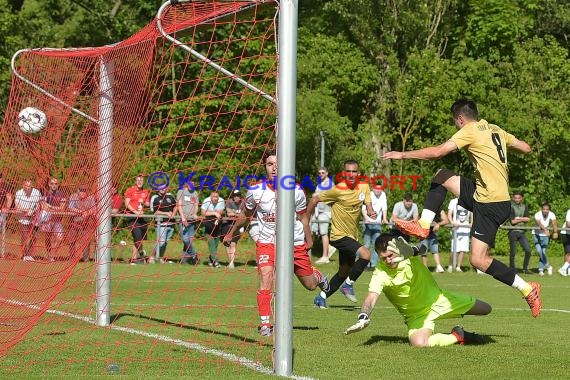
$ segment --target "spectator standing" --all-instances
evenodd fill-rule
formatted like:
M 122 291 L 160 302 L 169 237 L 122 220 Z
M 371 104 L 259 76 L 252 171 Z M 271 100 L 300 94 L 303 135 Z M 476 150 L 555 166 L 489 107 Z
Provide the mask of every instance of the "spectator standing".
M 441 273 L 445 272 L 441 264 L 437 234 L 436 234 L 439 229 L 441 225 L 449 224 L 449 219 L 448 221 L 447 216 L 443 210 L 441 210 L 432 223 L 429 234 L 427 238 L 421 241 L 421 244 L 425 246 L 426 250 L 424 254 L 422 254 L 422 260 L 425 266 L 428 267 L 428 263 L 427 252 L 431 252 L 433 257 L 436 264 L 435 271 L 437 273 Z
M 96 216 L 97 209 L 94 195 L 88 195 L 86 187 L 80 187 L 77 193 L 70 195 L 69 210 L 75 214 L 71 219 L 71 233 L 70 258 L 77 254 L 76 249 L 84 244 L 86 244 L 80 260 L 85 262 L 90 260 L 90 244 L 94 237 L 88 235 L 94 231 L 97 223 Z
M 568 276 L 570 271 L 570 209 L 568 209 L 566 215 L 565 221 L 560 232 L 562 235 L 562 242 L 564 247 L 565 257 L 564 263 L 558 271 L 562 276 Z
M 461 268 L 464 256 L 469 251 L 470 239 L 470 233 L 472 222 L 472 213 L 460 205 L 456 196 L 449 202 L 448 209 L 448 219 L 452 225 L 452 229 L 451 233 L 452 237 L 451 242 L 451 252 L 449 260 L 448 272 L 453 273 L 453 255 L 456 255 L 456 261 L 455 270 L 458 272 L 462 272 Z
M 394 223 L 399 220 L 408 221 L 418 221 L 419 217 L 419 213 L 417 205 L 413 201 L 412 194 L 406 193 L 402 201 L 396 203 L 393 208 L 391 221 Z M 408 243 L 410 240 L 410 236 L 402 232 L 393 225 L 391 232 L 394 237 L 402 236 Z
M 316 264 L 325 264 L 330 262 L 330 259 L 336 250 L 336 248 L 330 245 L 329 232 L 329 227 L 331 222 L 332 214 L 331 206 L 323 202 L 319 202 L 316 207 L 313 217 L 314 223 L 317 225 L 315 229 L 321 239 L 322 245 L 322 257 L 315 261 Z M 320 167 L 318 171 L 318 183 L 315 192 L 317 194 L 321 193 L 322 191 L 330 189 L 334 184 L 331 177 L 329 177 L 328 169 L 325 167 Z
M 112 199 L 112 209 L 111 213 L 114 214 L 119 214 L 123 206 L 123 197 L 118 193 L 118 189 L 117 185 L 114 184 L 111 189 Z
M 225 235 L 230 232 L 232 227 L 241 211 L 242 201 L 241 192 L 236 189 L 232 191 L 230 198 L 226 203 L 226 214 L 227 220 L 223 224 L 223 230 L 222 234 Z M 228 258 L 228 268 L 233 269 L 235 266 L 234 260 L 235 260 L 237 244 L 240 238 L 242 230 L 241 229 L 234 234 L 229 241 L 224 240 L 224 244 L 226 247 L 226 251 Z
M 63 217 L 60 213 L 66 209 L 67 203 L 67 199 L 64 193 L 59 187 L 59 183 L 58 179 L 54 177 L 50 177 L 47 183 L 47 188 L 45 191 L 43 200 L 41 202 L 41 209 L 38 220 L 40 231 L 45 234 L 45 242 L 48 256 L 47 259 L 53 263 L 55 254 L 62 242 L 64 229 L 63 226 Z
M 558 239 L 558 228 L 555 214 L 550 209 L 550 205 L 547 203 L 543 203 L 541 210 L 534 215 L 535 223 L 537 227 L 532 231 L 534 243 L 539 257 L 539 261 L 538 272 L 540 276 L 544 275 L 545 268 L 549 276 L 553 274 L 553 269 L 548 260 L 547 249 L 549 242 L 550 233 L 549 228 L 551 222 L 553 227 L 552 239 Z
M 26 179 L 23 183 L 22 189 L 18 190 L 15 195 L 15 207 L 16 211 L 19 215 L 20 235 L 20 242 L 22 250 L 22 259 L 25 261 L 34 261 L 32 254 L 32 249 L 34 245 L 38 230 L 38 227 L 35 222 L 35 216 L 36 212 L 40 206 L 42 196 L 40 191 L 33 187 L 33 183 L 31 179 Z
M 517 248 L 517 241 L 523 249 L 525 254 L 523 263 L 522 272 L 526 274 L 530 273 L 528 268 L 531 255 L 531 251 L 529 243 L 526 236 L 526 231 L 523 229 L 509 229 L 508 233 L 510 248 L 510 268 L 516 270 L 515 259 Z M 523 194 L 517 191 L 513 193 L 511 205 L 511 210 L 510 219 L 511 225 L 521 227 L 530 221 L 530 216 L 528 208 L 523 202 Z
M 195 225 L 198 220 L 199 200 L 199 196 L 192 183 L 184 182 L 182 186 L 182 189 L 178 190 L 176 197 L 178 209 L 180 216 L 179 230 L 183 244 L 183 249 L 181 261 L 181 264 L 187 264 L 196 265 L 199 261 L 197 253 L 193 246 L 193 241 L 195 233 Z
M 151 211 L 155 216 L 160 217 L 160 221 L 155 218 L 157 241 L 157 245 L 152 256 L 148 259 L 150 263 L 158 262 L 162 264 L 166 263 L 164 258 L 168 242 L 174 234 L 174 226 L 176 222 L 175 217 L 178 211 L 177 202 L 174 196 L 168 191 L 168 187 L 164 187 L 151 197 L 150 203 L 151 207 Z
M 0 257 L 4 258 L 6 254 L 6 228 L 7 214 L 8 210 L 12 207 L 14 200 L 14 191 L 13 186 L 4 181 L 1 172 L 0 175 L 0 232 L 2 235 L 2 243 L 0 251 Z
M 387 198 L 386 193 L 382 190 L 374 187 L 370 193 L 372 209 L 376 212 L 376 218 L 370 218 L 367 213 L 366 206 L 362 206 L 361 211 L 364 223 L 363 236 L 363 243 L 371 252 L 371 259 L 368 268 L 373 269 L 375 268 L 378 262 L 378 255 L 375 250 L 374 243 L 381 233 L 382 229 L 381 224 L 388 224 L 387 215 Z
M 222 234 L 222 221 L 225 211 L 225 202 L 223 198 L 220 198 L 218 191 L 213 191 L 203 202 L 201 208 L 205 233 L 207 236 L 207 242 L 209 254 L 209 260 L 208 265 L 215 268 L 220 267 L 220 265 L 217 259 L 217 250 Z
M 128 219 L 128 225 L 131 229 L 134 244 L 130 261 L 131 265 L 144 264 L 147 258 L 144 250 L 143 243 L 146 238 L 148 226 L 148 222 L 144 216 L 145 208 L 150 207 L 150 192 L 146 189 L 143 188 L 144 184 L 144 176 L 140 174 L 135 178 L 135 184 L 127 189 L 125 193 L 125 205 L 127 213 L 135 215 Z

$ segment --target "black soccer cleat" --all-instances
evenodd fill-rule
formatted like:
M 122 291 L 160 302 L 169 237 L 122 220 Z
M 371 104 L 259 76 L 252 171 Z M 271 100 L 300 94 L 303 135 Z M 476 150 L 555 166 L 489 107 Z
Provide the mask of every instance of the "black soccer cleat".
M 460 326 L 455 326 L 450 332 L 457 338 L 459 345 L 472 344 L 484 344 L 485 340 L 484 337 L 478 334 L 466 331 Z

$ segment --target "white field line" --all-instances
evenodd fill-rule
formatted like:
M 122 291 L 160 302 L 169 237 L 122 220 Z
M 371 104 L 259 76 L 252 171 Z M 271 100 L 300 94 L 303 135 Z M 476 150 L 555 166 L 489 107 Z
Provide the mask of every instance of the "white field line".
M 194 350 L 219 357 L 231 362 L 237 363 L 247 368 L 264 374 L 273 375 L 274 373 L 272 369 L 250 359 L 215 349 L 209 348 L 200 344 L 194 343 L 172 338 L 167 336 L 119 326 L 111 325 L 103 328 L 109 328 L 114 330 L 142 336 Z M 47 309 L 46 313 L 52 314 L 64 317 L 71 318 L 91 324 L 96 325 L 96 321 L 92 317 L 82 316 L 58 310 Z M 15 300 L 2 299 L 4 302 L 27 307 L 32 309 L 39 310 L 39 307 Z M 293 375 L 284 378 L 300 380 L 314 380 L 313 378 Z

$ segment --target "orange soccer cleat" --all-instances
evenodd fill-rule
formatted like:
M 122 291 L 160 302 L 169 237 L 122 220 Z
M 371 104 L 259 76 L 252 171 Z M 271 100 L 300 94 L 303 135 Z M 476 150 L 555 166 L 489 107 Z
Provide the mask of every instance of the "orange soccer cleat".
M 407 221 L 399 219 L 395 219 L 395 224 L 398 230 L 404 234 L 416 237 L 422 240 L 427 238 L 429 234 L 429 229 L 422 228 L 418 221 Z
M 524 297 L 528 304 L 531 310 L 532 316 L 536 319 L 540 314 L 542 306 L 541 296 L 540 298 L 541 287 L 540 283 L 534 282 L 529 282 L 533 290 L 525 297 Z

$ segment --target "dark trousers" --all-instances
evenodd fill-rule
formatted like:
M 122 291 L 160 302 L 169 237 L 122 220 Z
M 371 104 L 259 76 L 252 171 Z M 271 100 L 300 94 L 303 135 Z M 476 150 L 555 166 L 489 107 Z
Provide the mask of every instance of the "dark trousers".
M 517 251 L 517 242 L 521 245 L 525 253 L 523 265 L 523 270 L 528 270 L 528 267 L 531 255 L 530 245 L 524 232 L 514 230 L 510 230 L 508 234 L 510 246 L 510 268 L 516 268 L 515 263 L 515 258 Z

